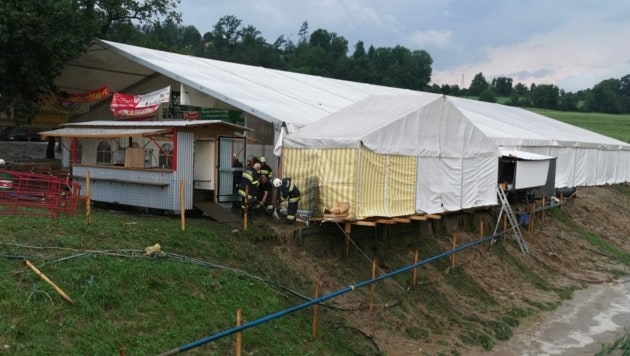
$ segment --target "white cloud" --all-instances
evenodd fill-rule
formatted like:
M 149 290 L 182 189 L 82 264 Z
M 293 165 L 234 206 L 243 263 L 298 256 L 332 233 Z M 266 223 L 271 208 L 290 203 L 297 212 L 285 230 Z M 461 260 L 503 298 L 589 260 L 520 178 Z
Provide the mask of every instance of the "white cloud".
M 562 27 L 548 33 L 534 35 L 525 41 L 511 45 L 488 48 L 486 59 L 477 63 L 472 63 L 440 71 L 434 71 L 433 82 L 440 84 L 461 84 L 461 79 L 463 74 L 466 88 L 477 73 L 481 72 L 488 81 L 497 76 L 513 77 L 515 82 L 546 84 L 553 84 L 568 91 L 574 91 L 588 88 L 600 81 L 612 77 L 620 77 L 624 71 L 630 73 L 628 62 L 630 58 L 630 41 L 627 41 L 627 35 L 630 31 L 630 22 L 616 23 L 603 17 L 590 14 L 578 14 L 567 22 Z
M 444 30 L 418 30 L 410 34 L 408 38 L 408 42 L 414 46 L 423 47 L 430 46 L 434 46 L 438 48 L 446 48 L 451 45 L 452 35 L 452 31 Z

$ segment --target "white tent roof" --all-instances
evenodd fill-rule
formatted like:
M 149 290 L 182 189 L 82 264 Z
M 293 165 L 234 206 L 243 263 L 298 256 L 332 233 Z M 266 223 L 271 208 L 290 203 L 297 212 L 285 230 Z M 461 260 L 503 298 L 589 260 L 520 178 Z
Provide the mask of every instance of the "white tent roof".
M 290 131 L 316 121 L 370 95 L 386 95 L 411 94 L 415 92 L 409 90 L 340 80 L 221 61 L 173 53 L 102 40 L 96 40 L 88 52 L 66 67 L 60 77 L 56 81 L 57 86 L 68 91 L 90 90 L 108 83 L 112 92 L 124 90 L 159 73 L 178 81 L 185 85 L 267 121 L 280 124 L 284 122 L 288 124 Z
M 519 159 L 524 160 L 534 161 L 549 160 L 556 158 L 555 157 L 528 152 L 516 150 L 511 150 L 500 148 L 500 155 L 506 157 L 510 157 Z
M 596 148 L 608 150 L 616 150 L 621 149 L 630 150 L 630 144 L 544 116 L 524 109 L 502 105 L 454 97 L 448 97 L 453 104 L 481 130 L 498 144 L 504 146 L 550 146 Z
M 284 137 L 284 146 L 291 148 L 356 148 L 362 146 L 379 153 L 437 157 L 466 157 L 491 153 L 497 156 L 497 146 L 478 129 L 450 103 L 448 99 L 442 95 L 427 93 L 419 93 L 415 95 L 395 96 L 372 96 Z

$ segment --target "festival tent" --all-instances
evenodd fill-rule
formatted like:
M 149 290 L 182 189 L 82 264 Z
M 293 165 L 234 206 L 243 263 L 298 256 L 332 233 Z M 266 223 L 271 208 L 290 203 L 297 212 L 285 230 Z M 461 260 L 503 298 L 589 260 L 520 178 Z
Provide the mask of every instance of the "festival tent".
M 285 175 L 294 179 L 306 197 L 317 193 L 320 205 L 314 208 L 316 214 L 340 202 L 350 203 L 349 218 L 356 219 L 378 216 L 391 217 L 422 213 L 439 213 L 496 204 L 498 146 L 483 133 L 443 95 L 418 92 L 418 95 L 372 96 L 284 137 L 282 153 Z
M 169 85 L 180 88 L 183 100 L 185 91 L 197 100 L 181 104 L 192 105 L 209 105 L 220 108 L 236 108 L 255 121 L 246 119 L 243 125 L 255 129 L 258 134 L 270 129 L 254 126 L 258 121 L 271 124 L 271 150 L 281 133 L 290 133 L 324 119 L 373 96 L 403 96 L 427 94 L 421 92 L 335 79 L 226 62 L 172 53 L 96 39 L 85 54 L 66 66 L 55 82 L 56 86 L 68 92 L 84 91 L 108 84 L 110 92 L 143 93 Z M 497 104 L 447 96 L 445 100 L 457 108 L 456 112 L 464 116 L 497 145 L 513 149 L 557 157 L 556 187 L 609 184 L 630 181 L 630 148 L 628 144 L 521 109 Z M 72 121 L 86 121 L 105 118 L 110 112 L 107 99 L 93 105 L 88 113 L 75 117 Z M 279 153 L 280 144 L 276 144 Z

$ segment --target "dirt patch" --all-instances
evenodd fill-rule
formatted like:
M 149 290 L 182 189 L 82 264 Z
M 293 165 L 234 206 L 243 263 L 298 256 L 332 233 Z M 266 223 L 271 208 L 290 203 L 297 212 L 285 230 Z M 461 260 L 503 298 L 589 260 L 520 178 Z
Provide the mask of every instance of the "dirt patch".
M 529 255 L 521 253 L 516 242 L 510 239 L 501 239 L 489 250 L 487 245 L 480 245 L 458 253 L 455 257 L 455 269 L 449 257 L 418 268 L 416 288 L 411 287 L 411 272 L 377 283 L 373 297 L 369 287 L 355 290 L 331 300 L 330 304 L 342 312 L 351 326 L 370 336 L 379 350 L 388 355 L 431 354 L 480 354 L 490 349 L 500 340 L 508 340 L 519 323 L 535 320 L 533 316 L 555 308 L 570 296 L 573 290 L 584 288 L 593 283 L 609 282 L 627 269 L 620 255 L 630 252 L 628 241 L 630 234 L 630 187 L 625 185 L 579 188 L 576 197 L 568 201 L 560 211 L 546 211 L 543 216 L 537 214 L 533 231 L 522 230 L 529 249 Z M 415 249 L 419 251 L 422 259 L 452 249 L 452 235 L 456 234 L 459 245 L 479 239 L 479 221 L 484 219 L 486 230 L 494 229 L 495 211 L 465 214 L 429 223 L 425 222 L 394 228 L 380 228 L 351 233 L 354 242 L 349 259 L 342 259 L 344 234 L 337 228 L 298 239 L 290 237 L 291 233 L 284 230 L 275 233 L 278 237 L 273 252 L 313 284 L 321 283 L 320 296 L 370 278 L 371 259 L 378 260 L 379 274 L 393 271 L 412 263 Z M 589 236 L 599 238 L 621 254 L 617 255 L 589 240 Z M 372 297 L 374 301 L 372 312 L 369 307 Z

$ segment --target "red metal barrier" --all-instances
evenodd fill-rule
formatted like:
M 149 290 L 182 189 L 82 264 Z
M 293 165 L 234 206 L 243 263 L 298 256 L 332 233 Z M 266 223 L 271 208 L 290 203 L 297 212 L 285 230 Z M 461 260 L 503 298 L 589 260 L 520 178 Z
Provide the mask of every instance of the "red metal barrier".
M 47 215 L 56 218 L 61 214 L 73 215 L 75 212 L 80 193 L 80 185 L 65 178 L 44 174 L 31 173 L 19 171 L 0 170 L 0 215 Z

